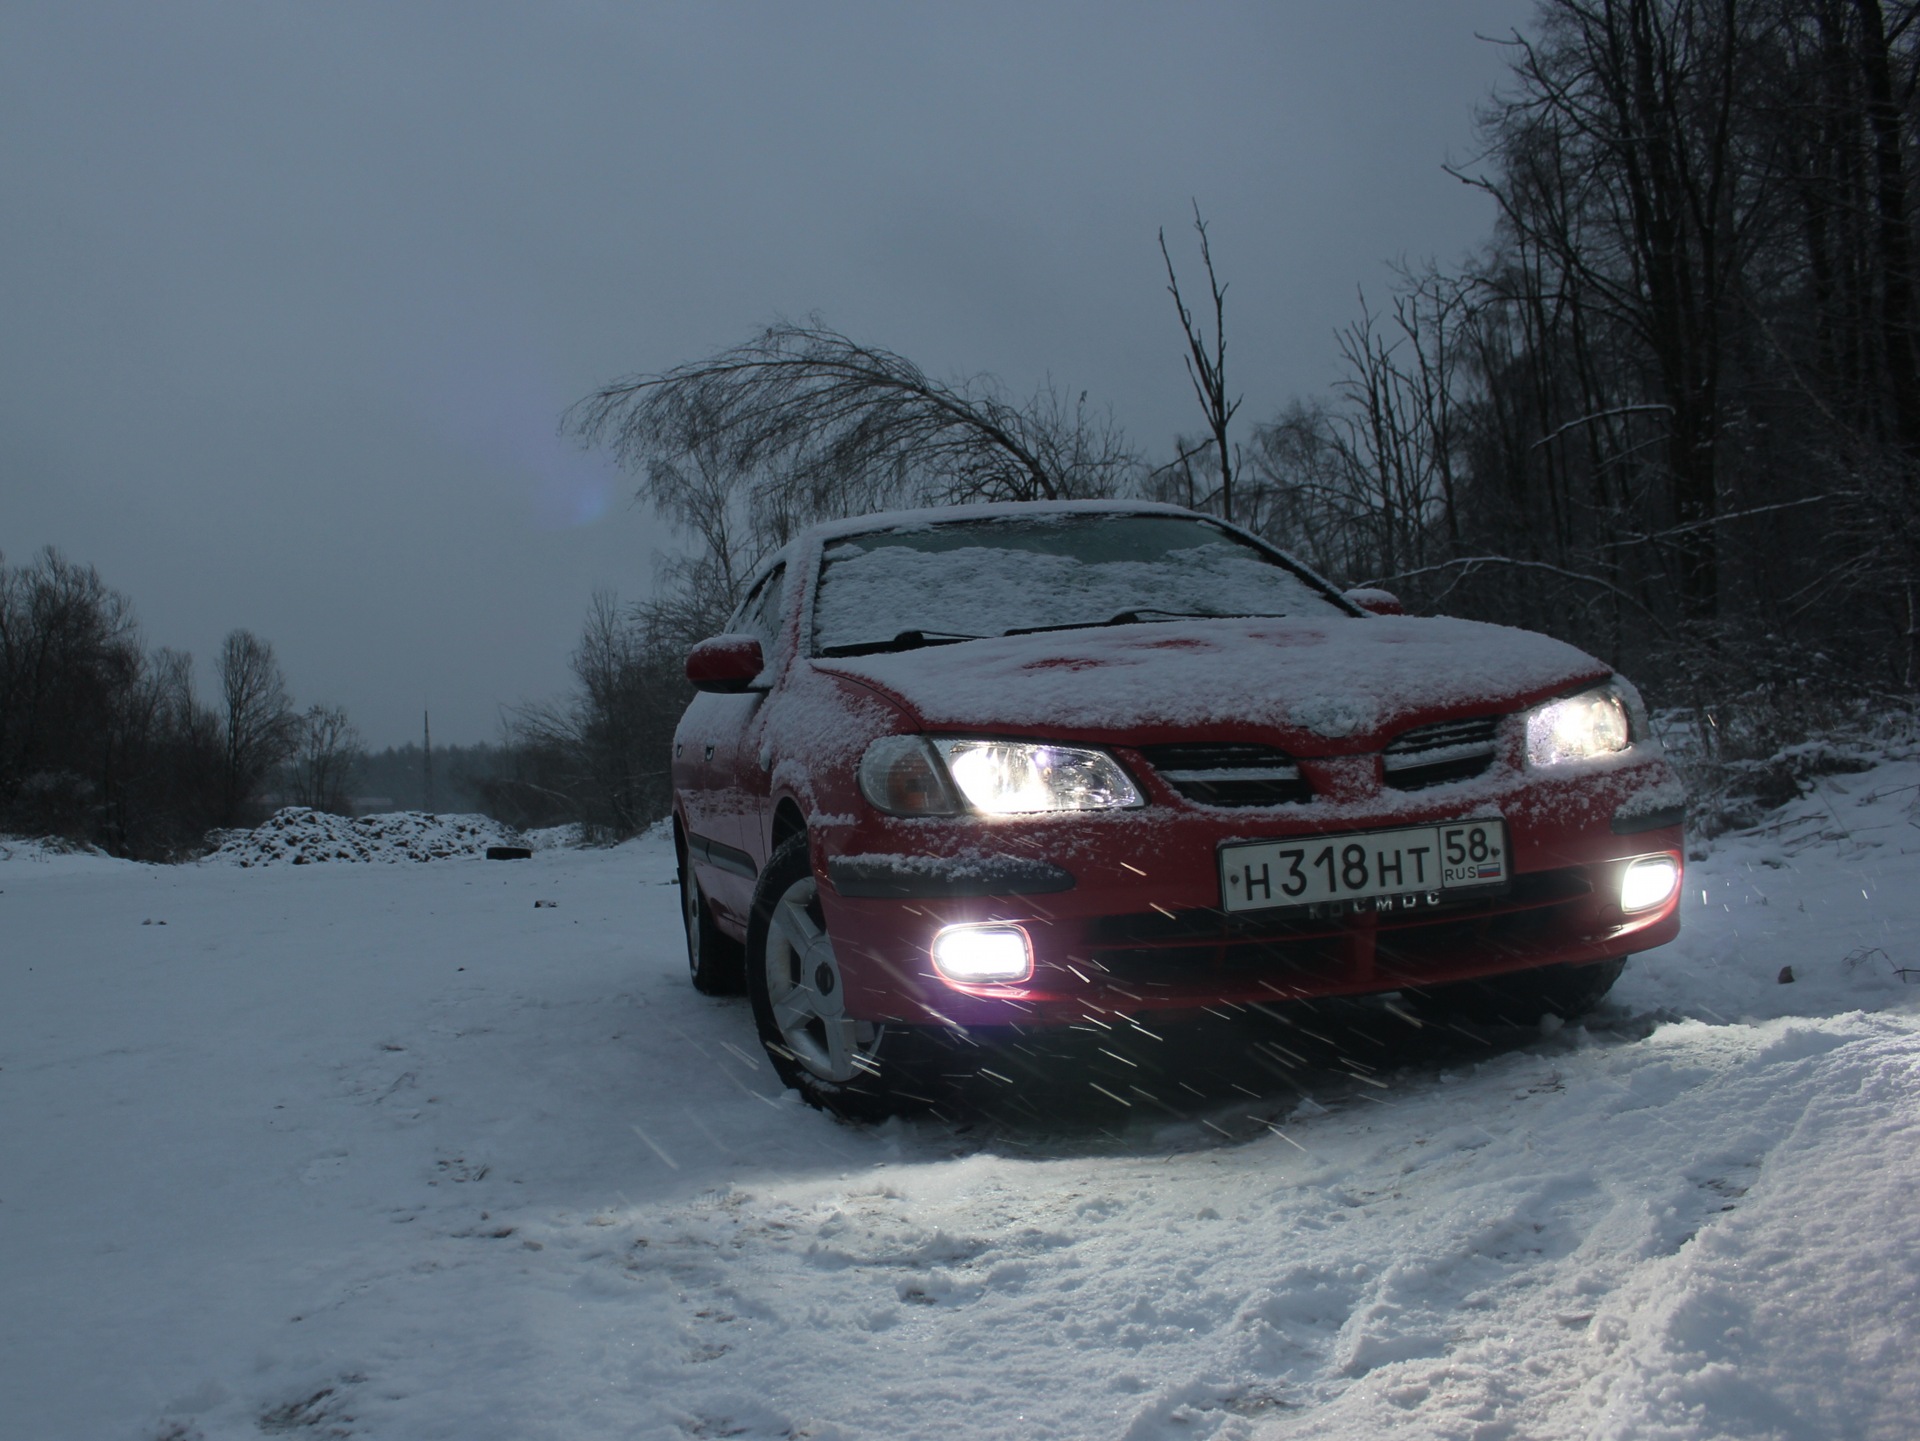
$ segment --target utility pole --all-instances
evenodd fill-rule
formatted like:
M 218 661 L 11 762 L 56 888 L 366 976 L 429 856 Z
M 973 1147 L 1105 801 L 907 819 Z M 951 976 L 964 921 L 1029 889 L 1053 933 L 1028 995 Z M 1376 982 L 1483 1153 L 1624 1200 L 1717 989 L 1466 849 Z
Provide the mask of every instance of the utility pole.
M 425 810 L 430 814 L 435 813 L 434 776 L 430 726 L 430 713 L 423 709 L 423 769 Z

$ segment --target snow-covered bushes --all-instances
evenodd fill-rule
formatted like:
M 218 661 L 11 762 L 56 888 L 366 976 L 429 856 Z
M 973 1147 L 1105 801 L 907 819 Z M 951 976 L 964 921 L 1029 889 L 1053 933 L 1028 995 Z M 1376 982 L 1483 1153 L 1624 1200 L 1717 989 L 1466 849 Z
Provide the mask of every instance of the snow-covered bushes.
M 1766 694 L 1749 692 L 1726 703 L 1665 710 L 1656 715 L 1654 723 L 1689 791 L 1689 830 L 1700 840 L 1757 825 L 1769 812 L 1807 793 L 1824 776 L 1862 772 L 1885 760 L 1907 758 L 1920 752 L 1920 719 L 1906 702 L 1869 700 L 1830 693 L 1822 697 L 1791 697 L 1786 704 Z

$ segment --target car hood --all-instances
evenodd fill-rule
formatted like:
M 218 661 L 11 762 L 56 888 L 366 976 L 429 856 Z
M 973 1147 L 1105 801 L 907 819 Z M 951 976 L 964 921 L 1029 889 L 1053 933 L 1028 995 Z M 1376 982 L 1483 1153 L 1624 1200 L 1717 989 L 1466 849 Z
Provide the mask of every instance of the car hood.
M 933 646 L 907 652 L 815 660 L 815 667 L 865 682 L 912 712 L 920 728 L 1144 743 L 1193 730 L 1278 732 L 1299 753 L 1336 754 L 1363 750 L 1412 723 L 1517 709 L 1610 674 L 1607 666 L 1573 647 L 1534 632 L 1459 619 L 1397 617 L 1203 620 L 1078 629 Z

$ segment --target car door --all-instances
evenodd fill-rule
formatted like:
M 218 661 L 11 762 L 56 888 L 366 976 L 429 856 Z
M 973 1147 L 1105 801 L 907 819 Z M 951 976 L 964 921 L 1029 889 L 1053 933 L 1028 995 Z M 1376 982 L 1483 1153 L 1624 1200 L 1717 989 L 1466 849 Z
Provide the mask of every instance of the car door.
M 707 695 L 698 763 L 705 768 L 709 786 L 696 851 L 704 850 L 707 864 L 702 883 L 717 906 L 744 923 L 765 849 L 757 834 L 768 780 L 756 752 L 760 718 L 768 700 L 767 682 L 778 673 L 786 591 L 784 565 L 775 567 L 757 583 L 729 625 L 729 631 L 758 638 L 767 661 L 760 683 L 739 694 Z

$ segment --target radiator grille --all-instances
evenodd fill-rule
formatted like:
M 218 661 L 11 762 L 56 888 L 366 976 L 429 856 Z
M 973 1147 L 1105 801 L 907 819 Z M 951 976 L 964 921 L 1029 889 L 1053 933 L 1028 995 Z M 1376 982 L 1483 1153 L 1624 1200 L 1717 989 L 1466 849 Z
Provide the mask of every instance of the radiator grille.
M 1384 782 L 1390 787 L 1402 790 L 1415 790 L 1476 777 L 1490 768 L 1497 754 L 1496 736 L 1501 716 L 1441 722 L 1408 730 L 1393 740 L 1383 752 Z
M 1169 785 L 1187 798 L 1202 804 L 1227 807 L 1273 806 L 1310 800 L 1312 791 L 1290 755 L 1278 748 L 1254 743 L 1218 742 L 1194 742 L 1141 747 L 1140 754 Z

